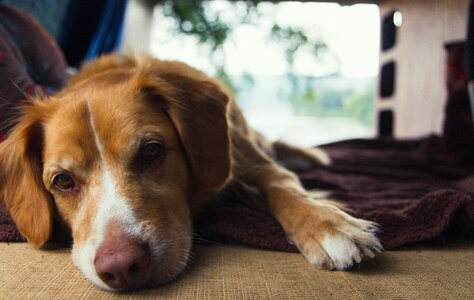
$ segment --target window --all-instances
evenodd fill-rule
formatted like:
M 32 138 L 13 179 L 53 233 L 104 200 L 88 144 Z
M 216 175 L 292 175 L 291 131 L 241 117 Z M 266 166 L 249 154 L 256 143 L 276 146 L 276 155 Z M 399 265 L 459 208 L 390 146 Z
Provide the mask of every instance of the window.
M 381 69 L 380 80 L 380 96 L 382 100 L 386 99 L 394 94 L 395 88 L 395 80 L 396 66 L 394 61 L 390 61 L 390 62 L 384 64 Z
M 333 3 L 295 2 L 261 2 L 257 4 L 252 1 L 215 1 L 193 2 L 176 7 L 171 0 L 155 6 L 150 49 L 152 54 L 160 58 L 181 60 L 213 76 L 219 76 L 236 91 L 237 100 L 251 126 L 271 139 L 282 139 L 297 145 L 308 146 L 349 138 L 374 136 L 374 100 L 375 82 L 378 70 L 379 14 L 377 5 L 360 4 L 351 6 L 342 6 Z M 215 32 L 207 33 L 210 28 L 216 28 Z
M 397 29 L 402 25 L 403 19 L 401 12 L 397 11 L 393 11 L 388 14 L 383 18 L 381 31 L 382 35 L 381 40 L 381 45 L 382 51 L 386 51 L 394 47 L 396 43 L 397 35 Z
M 393 135 L 394 114 L 392 110 L 383 110 L 379 112 L 379 129 L 378 136 L 381 137 L 392 137 Z

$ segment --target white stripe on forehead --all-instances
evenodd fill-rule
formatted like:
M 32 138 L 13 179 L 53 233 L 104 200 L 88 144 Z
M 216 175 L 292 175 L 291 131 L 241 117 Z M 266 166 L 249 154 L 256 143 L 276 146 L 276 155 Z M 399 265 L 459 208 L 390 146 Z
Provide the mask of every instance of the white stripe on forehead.
M 99 153 L 99 161 L 102 173 L 100 179 L 101 180 L 99 190 L 100 195 L 99 198 L 99 205 L 97 217 L 97 222 L 104 222 L 103 227 L 98 227 L 104 230 L 106 224 L 112 217 L 116 217 L 126 225 L 130 225 L 136 221 L 126 199 L 120 192 L 119 186 L 110 167 L 105 158 L 105 150 L 98 134 L 94 119 L 90 99 L 87 102 L 87 107 L 89 118 L 90 127 L 94 136 L 95 143 Z
M 90 100 L 87 100 L 87 111 L 89 118 L 89 124 L 91 128 L 93 133 L 96 146 L 99 152 L 100 157 L 102 162 L 106 162 L 103 160 L 105 159 L 104 150 L 103 146 L 98 135 L 92 111 L 91 103 Z

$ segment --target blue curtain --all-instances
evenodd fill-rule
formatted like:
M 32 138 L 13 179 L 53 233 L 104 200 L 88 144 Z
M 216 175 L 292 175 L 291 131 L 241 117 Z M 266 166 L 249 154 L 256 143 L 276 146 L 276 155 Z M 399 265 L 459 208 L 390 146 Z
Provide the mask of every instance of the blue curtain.
M 97 28 L 90 43 L 89 47 L 85 55 L 85 60 L 90 60 L 100 55 L 112 52 L 116 50 L 120 47 L 123 37 L 123 32 L 125 13 L 127 4 L 127 0 L 106 0 L 102 12 Z

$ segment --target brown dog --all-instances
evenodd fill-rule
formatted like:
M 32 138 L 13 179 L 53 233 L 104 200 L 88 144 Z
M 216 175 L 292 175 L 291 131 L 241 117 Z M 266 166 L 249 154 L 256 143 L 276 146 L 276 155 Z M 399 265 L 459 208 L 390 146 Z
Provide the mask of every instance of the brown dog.
M 374 235 L 375 227 L 373 223 L 351 217 L 331 201 L 313 201 L 293 173 L 278 165 L 274 159 L 291 160 L 297 156 L 311 164 L 325 164 L 330 161 L 321 150 L 295 148 L 282 143 L 271 143 L 249 128 L 231 95 L 220 85 L 200 72 L 182 63 L 156 60 L 149 57 L 124 57 L 112 55 L 101 58 L 84 67 L 62 92 L 25 108 L 19 123 L 0 147 L 0 185 L 4 202 L 20 231 L 34 247 L 41 247 L 51 236 L 53 217 L 71 229 L 73 240 L 72 258 L 74 262 L 90 281 L 107 291 L 156 286 L 175 278 L 186 265 L 191 244 L 191 219 L 208 199 L 219 197 L 219 192 L 232 182 L 238 181 L 259 190 L 273 215 L 281 224 L 287 235 L 311 264 L 328 269 L 346 269 L 381 250 L 380 244 Z

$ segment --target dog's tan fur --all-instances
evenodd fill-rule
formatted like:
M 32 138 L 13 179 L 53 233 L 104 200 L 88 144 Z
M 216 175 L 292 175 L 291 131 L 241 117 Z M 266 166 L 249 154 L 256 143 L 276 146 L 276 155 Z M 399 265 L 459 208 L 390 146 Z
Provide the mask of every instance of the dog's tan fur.
M 311 165 L 328 164 L 330 159 L 320 150 L 293 147 L 281 142 L 271 143 L 249 127 L 231 95 L 222 85 L 183 63 L 153 59 L 148 57 L 125 57 L 112 55 L 103 57 L 84 67 L 63 91 L 45 100 L 35 100 L 33 105 L 25 108 L 22 118 L 6 140 L 0 146 L 0 185 L 6 206 L 21 232 L 33 246 L 40 247 L 50 238 L 54 216 L 70 229 L 74 240 L 73 257 L 80 256 L 80 250 L 96 232 L 94 225 L 98 214 L 104 170 L 113 175 L 119 195 L 126 200 L 133 213 L 137 228 L 127 228 L 128 223 L 117 218 L 105 225 L 105 232 L 112 232 L 110 227 L 117 227 L 156 248 L 164 248 L 157 257 L 152 257 L 152 262 L 141 283 L 134 287 L 153 286 L 170 280 L 183 270 L 190 248 L 190 220 L 210 198 L 216 198 L 221 190 L 236 180 L 257 189 L 265 198 L 270 211 L 281 224 L 288 236 L 311 264 L 330 269 L 344 269 L 366 257 L 372 257 L 381 247 L 374 235 L 375 227 L 373 223 L 351 217 L 335 204 L 327 201 L 314 201 L 293 173 L 276 163 L 277 159 L 289 161 L 298 156 Z M 158 139 L 165 147 L 164 159 L 145 166 L 136 166 L 135 155 L 146 138 Z M 52 179 L 59 169 L 72 174 L 78 186 L 74 191 L 62 193 L 52 187 Z M 76 264 L 83 264 L 76 258 Z

